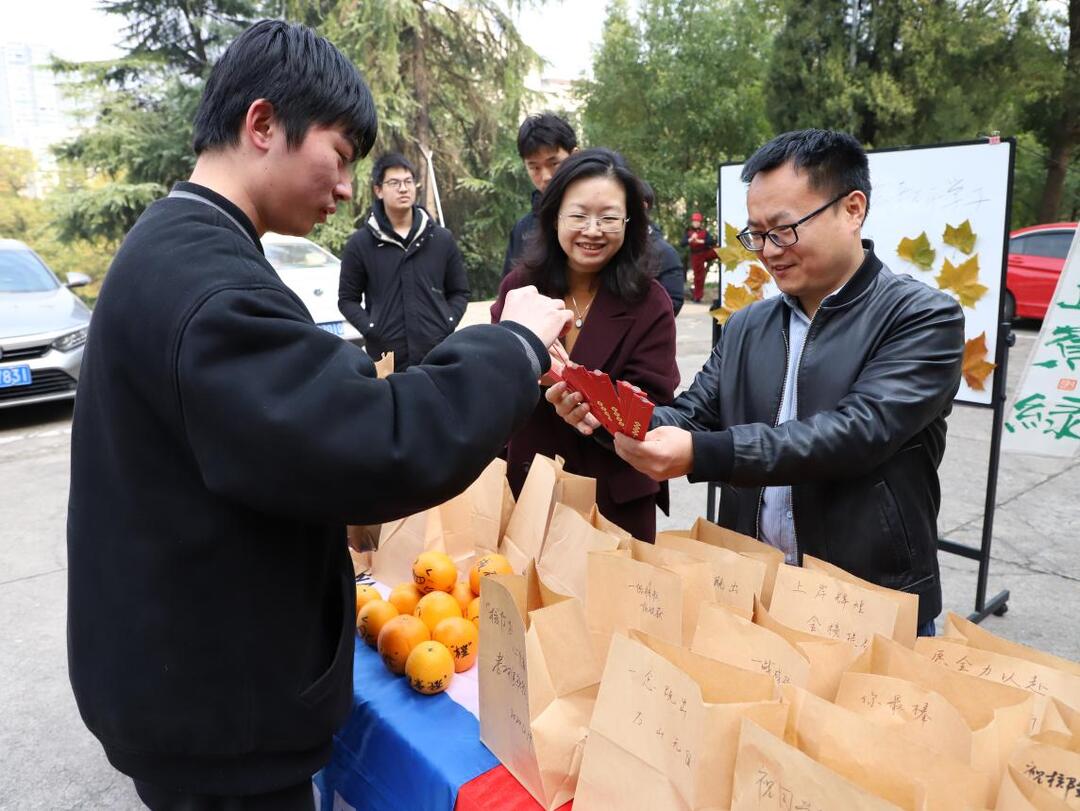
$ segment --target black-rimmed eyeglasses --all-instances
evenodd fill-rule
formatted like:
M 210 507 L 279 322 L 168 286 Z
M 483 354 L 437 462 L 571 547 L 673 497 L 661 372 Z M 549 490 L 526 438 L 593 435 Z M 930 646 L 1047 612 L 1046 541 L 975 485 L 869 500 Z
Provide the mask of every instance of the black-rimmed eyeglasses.
M 797 226 L 802 225 L 852 192 L 848 191 L 838 195 L 820 207 L 793 223 L 778 225 L 765 231 L 751 231 L 747 228 L 740 232 L 737 237 L 743 247 L 750 251 L 759 252 L 764 249 L 766 237 L 776 246 L 781 248 L 790 247 L 798 242 Z

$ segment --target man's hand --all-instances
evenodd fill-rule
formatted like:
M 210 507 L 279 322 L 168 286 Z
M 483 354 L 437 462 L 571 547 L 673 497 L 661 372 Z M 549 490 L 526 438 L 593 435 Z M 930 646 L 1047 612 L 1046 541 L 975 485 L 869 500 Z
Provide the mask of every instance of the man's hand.
M 565 306 L 564 302 L 541 295 L 533 285 L 512 290 L 507 293 L 501 317 L 502 321 L 513 321 L 529 329 L 548 347 L 559 337 L 568 330 L 574 317 L 573 312 Z
M 589 411 L 589 406 L 583 402 L 583 396 L 579 393 L 570 391 L 564 382 L 560 382 L 548 389 L 545 394 L 545 398 L 554 405 L 557 414 L 570 425 L 586 436 L 591 435 L 597 428 L 601 427 L 599 421 Z
M 641 442 L 623 434 L 616 434 L 614 438 L 615 449 L 618 456 L 639 471 L 659 482 L 686 475 L 690 472 L 693 466 L 693 449 L 691 433 L 683 429 L 671 426 L 662 426 L 648 432 Z

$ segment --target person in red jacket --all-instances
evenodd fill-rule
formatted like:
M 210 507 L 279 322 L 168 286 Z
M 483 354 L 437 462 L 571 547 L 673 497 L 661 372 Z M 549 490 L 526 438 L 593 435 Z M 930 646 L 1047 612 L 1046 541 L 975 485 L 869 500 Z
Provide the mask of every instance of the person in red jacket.
M 691 217 L 691 225 L 687 228 L 681 242 L 681 246 L 689 248 L 691 266 L 693 273 L 693 284 L 692 301 L 701 303 L 703 296 L 707 261 L 714 256 L 712 248 L 715 244 L 713 237 L 704 227 L 702 214 L 695 211 Z

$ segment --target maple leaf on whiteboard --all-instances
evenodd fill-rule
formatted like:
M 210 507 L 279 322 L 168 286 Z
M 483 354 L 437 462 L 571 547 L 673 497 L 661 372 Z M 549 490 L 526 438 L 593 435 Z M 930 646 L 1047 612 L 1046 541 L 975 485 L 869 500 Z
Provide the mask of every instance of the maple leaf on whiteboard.
M 743 285 L 729 285 L 724 292 L 722 305 L 709 312 L 721 325 L 725 324 L 733 313 L 763 298 L 761 290 L 755 291 Z
M 930 270 L 936 256 L 936 251 L 932 248 L 925 232 L 913 239 L 908 237 L 902 238 L 897 248 L 897 254 L 900 258 L 912 263 L 924 270 Z
M 771 275 L 759 264 L 755 263 L 750 266 L 747 278 L 744 283 L 747 288 L 756 293 L 761 292 L 764 285 L 772 281 Z
M 971 227 L 969 220 L 965 219 L 959 226 L 953 227 L 952 225 L 946 224 L 945 230 L 943 236 L 943 243 L 957 248 L 966 254 L 971 254 L 977 238 Z
M 978 391 L 984 391 L 986 380 L 997 365 L 986 360 L 988 351 L 986 343 L 986 334 L 984 330 L 980 335 L 965 342 L 962 365 L 962 374 L 969 387 Z
M 987 287 L 979 283 L 978 278 L 979 271 L 978 254 L 974 254 L 971 258 L 955 266 L 946 258 L 943 262 L 941 272 L 935 278 L 940 289 L 951 291 L 957 295 L 962 306 L 972 308 L 988 291 Z
M 719 247 L 714 249 L 715 256 L 723 265 L 726 270 L 734 270 L 740 262 L 756 260 L 757 254 L 744 248 L 737 238 L 738 230 L 731 224 L 724 222 L 724 247 Z

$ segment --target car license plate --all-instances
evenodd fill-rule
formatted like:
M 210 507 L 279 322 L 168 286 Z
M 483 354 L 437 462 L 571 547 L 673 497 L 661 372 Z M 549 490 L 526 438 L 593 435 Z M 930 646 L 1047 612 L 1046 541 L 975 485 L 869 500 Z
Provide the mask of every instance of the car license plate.
M 15 366 L 10 366 L 0 367 L 0 388 L 4 388 L 30 385 L 32 381 L 31 374 L 31 370 L 29 365 L 19 365 Z
M 340 337 L 344 337 L 344 322 L 340 321 L 334 322 L 326 322 L 317 324 L 318 327 L 324 330 Z

